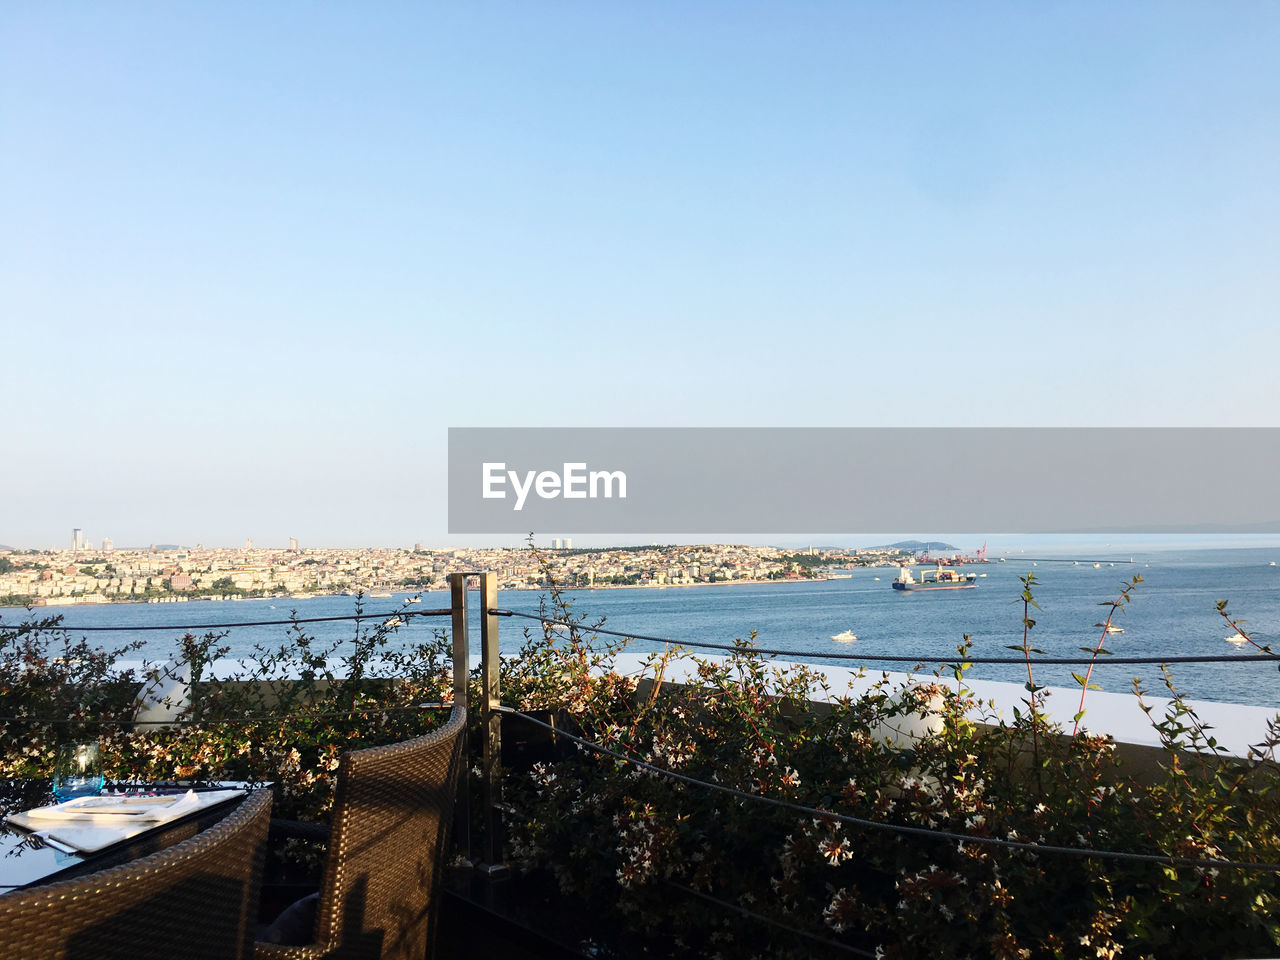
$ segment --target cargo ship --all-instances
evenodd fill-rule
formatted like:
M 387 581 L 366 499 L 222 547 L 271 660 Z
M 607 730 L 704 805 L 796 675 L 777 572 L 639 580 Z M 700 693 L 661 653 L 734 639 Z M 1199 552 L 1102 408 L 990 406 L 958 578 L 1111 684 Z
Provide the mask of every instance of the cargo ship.
M 954 569 L 939 566 L 936 570 L 922 572 L 920 580 L 915 580 L 910 569 L 906 567 L 900 568 L 899 576 L 892 582 L 892 587 L 897 590 L 909 591 L 918 590 L 942 590 L 976 588 L 977 575 L 970 573 L 962 573 Z

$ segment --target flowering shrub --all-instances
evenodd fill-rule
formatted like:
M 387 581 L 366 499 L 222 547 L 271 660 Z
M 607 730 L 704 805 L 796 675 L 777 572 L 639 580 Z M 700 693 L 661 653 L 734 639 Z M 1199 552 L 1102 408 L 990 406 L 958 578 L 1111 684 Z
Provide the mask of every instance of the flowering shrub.
M 1001 958 L 1273 956 L 1280 941 L 1280 875 L 1272 871 L 1027 849 L 1029 845 L 1178 858 L 1280 864 L 1280 779 L 1274 757 L 1280 726 L 1245 759 L 1224 755 L 1176 690 L 1166 715 L 1154 718 L 1164 749 L 1164 769 L 1154 779 L 1129 776 L 1109 738 L 1061 730 L 1043 713 L 1046 692 L 1029 673 L 1027 700 L 1012 721 L 986 715 L 962 685 L 970 643 L 966 637 L 947 682 L 937 675 L 895 690 L 883 679 L 869 696 L 815 704 L 829 692 L 810 667 L 775 663 L 744 640 L 723 660 L 681 654 L 697 680 L 678 686 L 661 682 L 676 655 L 652 657 L 642 684 L 613 670 L 614 646 L 592 653 L 589 628 L 563 636 L 550 633 L 520 661 L 506 664 L 509 704 L 523 709 L 566 707 L 582 737 L 638 764 L 578 745 L 562 759 L 508 774 L 506 799 L 514 808 L 510 854 L 522 870 L 547 872 L 598 926 L 600 938 L 620 955 L 704 954 L 715 957 L 847 955 L 849 948 L 888 958 L 991 956 Z M 929 717 L 928 735 L 896 740 L 886 733 Z M 1024 597 L 1030 611 L 1034 578 L 1027 578 Z M 528 673 L 533 658 L 541 665 L 535 684 Z M 667 773 L 734 790 L 729 794 Z
M 75 641 L 58 629 L 61 617 L 31 618 L 19 626 L 0 628 L 0 779 L 50 776 L 58 743 L 94 738 L 100 726 L 109 726 L 132 714 L 131 702 L 141 680 L 133 671 L 117 667 L 117 660 L 142 646 L 138 642 L 111 649 L 96 648 L 83 639 Z
M 399 641 L 400 617 L 358 621 L 352 639 L 319 644 L 295 621 L 284 640 L 273 646 L 260 646 L 246 659 L 225 661 L 224 633 L 182 637 L 175 653 L 193 669 L 182 717 L 172 725 L 134 724 L 133 719 L 140 684 L 164 679 L 165 667 L 123 668 L 118 661 L 140 644 L 103 651 L 68 639 L 56 617 L 0 629 L 0 719 L 0 778 L 50 777 L 57 743 L 86 739 L 100 741 L 107 779 L 158 781 L 246 780 L 276 783 L 276 816 L 324 823 L 331 808 L 339 756 L 348 750 L 406 739 L 436 727 L 444 714 L 418 706 L 451 698 L 451 670 L 447 639 L 437 632 L 429 641 L 407 644 Z M 223 668 L 216 682 L 205 676 L 214 660 Z
M 1280 943 L 1280 873 L 1216 864 L 1178 864 L 1050 851 L 1054 847 L 1215 861 L 1280 863 L 1279 726 L 1245 758 L 1226 756 L 1176 689 L 1167 712 L 1152 717 L 1165 749 L 1160 775 L 1139 779 L 1123 767 L 1112 740 L 1055 727 L 1043 712 L 1045 692 L 1028 672 L 1026 702 L 1011 720 L 992 716 L 964 690 L 968 638 L 949 671 L 896 688 L 883 678 L 865 697 L 831 697 L 821 674 L 804 665 L 778 664 L 741 640 L 728 658 L 698 658 L 678 650 L 651 657 L 641 675 L 625 676 L 615 666 L 622 643 L 604 640 L 555 593 L 547 614 L 575 625 L 566 631 L 545 627 L 502 665 L 503 703 L 522 711 L 549 711 L 564 729 L 612 753 L 561 742 L 537 762 L 505 772 L 510 854 L 517 867 L 549 876 L 592 924 L 598 954 L 808 957 L 857 951 L 881 957 L 1182 957 L 1267 955 Z M 65 639 L 56 618 L 0 629 L 0 777 L 48 776 L 57 742 L 98 736 L 112 778 L 272 780 L 279 785 L 281 816 L 323 821 L 330 808 L 338 757 L 346 750 L 415 735 L 434 726 L 442 715 L 417 706 L 450 698 L 446 638 L 405 646 L 395 617 L 361 624 L 343 644 L 318 644 L 297 623 L 279 645 L 261 648 L 216 683 L 205 674 L 224 653 L 219 635 L 182 638 L 180 652 L 193 669 L 191 700 L 181 723 L 163 729 L 131 722 L 138 685 L 162 670 L 128 671 L 117 663 L 131 648 L 103 651 Z M 1034 578 L 1024 582 L 1024 644 L 1030 672 Z M 677 664 L 691 668 L 691 682 L 667 681 Z

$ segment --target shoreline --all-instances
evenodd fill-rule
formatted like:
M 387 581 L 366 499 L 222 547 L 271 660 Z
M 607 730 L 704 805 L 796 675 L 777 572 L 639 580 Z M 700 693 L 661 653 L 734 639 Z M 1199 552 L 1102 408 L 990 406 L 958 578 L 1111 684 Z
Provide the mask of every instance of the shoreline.
M 40 598 L 37 603 L 8 602 L 6 598 L 0 598 L 0 609 L 20 609 L 39 610 L 68 607 L 76 608 L 136 604 L 161 604 L 274 600 L 281 601 L 346 596 L 354 598 L 357 593 L 346 591 L 328 593 L 322 592 L 302 596 L 267 594 L 249 597 L 190 597 L 175 595 L 158 598 L 131 598 L 111 599 L 99 594 L 88 595 L 102 599 L 81 600 L 58 598 Z M 600 584 L 588 586 L 558 586 L 562 592 L 579 591 L 653 589 L 659 590 L 727 586 L 752 586 L 824 582 L 847 579 L 847 575 L 765 579 L 756 580 L 740 579 L 719 581 L 671 584 Z M 433 586 L 417 590 L 404 589 L 392 591 L 393 595 L 414 596 L 433 593 L 448 594 L 450 588 Z M 539 592 L 551 589 L 549 584 L 500 587 L 503 591 Z M 366 592 L 363 599 L 375 599 L 374 595 Z

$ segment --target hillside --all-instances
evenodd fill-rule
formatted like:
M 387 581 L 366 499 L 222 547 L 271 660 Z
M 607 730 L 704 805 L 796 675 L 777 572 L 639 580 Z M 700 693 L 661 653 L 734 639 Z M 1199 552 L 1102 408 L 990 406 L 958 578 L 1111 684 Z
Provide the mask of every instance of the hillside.
M 945 542 L 935 541 L 906 540 L 884 545 L 866 548 L 876 550 L 889 550 L 893 549 L 914 552 L 955 551 L 959 550 L 955 546 Z

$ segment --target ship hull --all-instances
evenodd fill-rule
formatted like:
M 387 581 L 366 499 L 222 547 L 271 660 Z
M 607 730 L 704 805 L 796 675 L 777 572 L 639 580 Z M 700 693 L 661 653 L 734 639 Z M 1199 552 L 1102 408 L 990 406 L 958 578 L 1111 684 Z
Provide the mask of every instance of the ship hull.
M 906 584 L 894 581 L 892 585 L 894 589 L 905 591 L 921 591 L 967 589 L 978 587 L 975 582 L 932 584 Z

